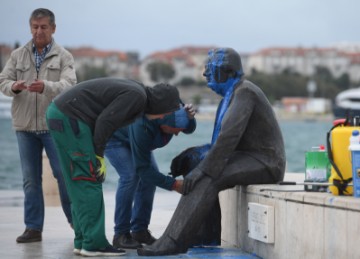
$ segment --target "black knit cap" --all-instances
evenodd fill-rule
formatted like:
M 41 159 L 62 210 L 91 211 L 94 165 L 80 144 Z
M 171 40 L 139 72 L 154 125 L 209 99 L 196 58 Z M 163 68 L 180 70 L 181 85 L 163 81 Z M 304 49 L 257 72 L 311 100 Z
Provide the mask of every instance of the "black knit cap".
M 173 112 L 179 109 L 179 103 L 180 98 L 178 89 L 174 86 L 167 84 L 161 83 L 151 87 L 146 87 L 147 97 L 148 101 L 145 113 L 155 115 Z

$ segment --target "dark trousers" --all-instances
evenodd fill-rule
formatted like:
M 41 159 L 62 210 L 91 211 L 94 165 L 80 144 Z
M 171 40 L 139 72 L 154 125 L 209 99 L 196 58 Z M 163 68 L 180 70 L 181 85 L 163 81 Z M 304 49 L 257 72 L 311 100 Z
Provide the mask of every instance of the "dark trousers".
M 197 233 L 205 220 L 212 211 L 214 205 L 218 198 L 218 193 L 223 190 L 234 187 L 236 185 L 265 184 L 275 183 L 282 180 L 284 175 L 283 173 L 276 179 L 271 175 L 263 164 L 251 157 L 241 154 L 234 155 L 219 177 L 217 179 L 213 179 L 208 176 L 204 176 L 196 185 L 194 189 L 186 196 L 182 196 L 170 222 L 167 227 L 163 235 L 157 242 L 161 242 L 161 239 L 169 237 L 174 241 L 179 248 L 186 249 L 197 242 L 195 233 Z

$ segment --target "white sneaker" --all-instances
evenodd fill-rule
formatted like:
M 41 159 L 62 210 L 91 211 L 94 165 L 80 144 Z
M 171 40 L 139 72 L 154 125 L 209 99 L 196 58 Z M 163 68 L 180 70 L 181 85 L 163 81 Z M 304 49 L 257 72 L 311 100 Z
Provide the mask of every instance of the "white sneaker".
M 73 253 L 76 255 L 81 255 L 81 249 L 74 248 Z
M 121 249 L 116 249 L 112 246 L 109 246 L 103 249 L 89 250 L 81 249 L 80 254 L 83 256 L 91 257 L 102 256 L 118 256 L 125 255 L 126 253 L 126 251 Z

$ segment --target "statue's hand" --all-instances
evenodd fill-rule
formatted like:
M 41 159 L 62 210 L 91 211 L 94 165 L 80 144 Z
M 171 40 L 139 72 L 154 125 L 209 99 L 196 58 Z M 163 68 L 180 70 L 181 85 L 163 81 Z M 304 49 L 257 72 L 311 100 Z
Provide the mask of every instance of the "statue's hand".
M 183 195 L 186 195 L 191 192 L 194 187 L 199 180 L 204 176 L 201 170 L 196 167 L 195 169 L 194 169 L 184 178 L 183 183 L 182 191 Z

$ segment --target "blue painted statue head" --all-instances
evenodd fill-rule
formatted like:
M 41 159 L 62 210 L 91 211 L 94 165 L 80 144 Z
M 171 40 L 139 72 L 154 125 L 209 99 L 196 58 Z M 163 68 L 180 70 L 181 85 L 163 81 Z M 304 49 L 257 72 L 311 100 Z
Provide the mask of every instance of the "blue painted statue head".
M 230 48 L 219 48 L 208 51 L 208 59 L 205 65 L 205 70 L 203 74 L 206 78 L 209 86 L 212 90 L 221 95 L 224 96 L 227 91 L 231 88 L 239 81 L 243 74 L 241 59 L 238 53 L 234 49 Z

